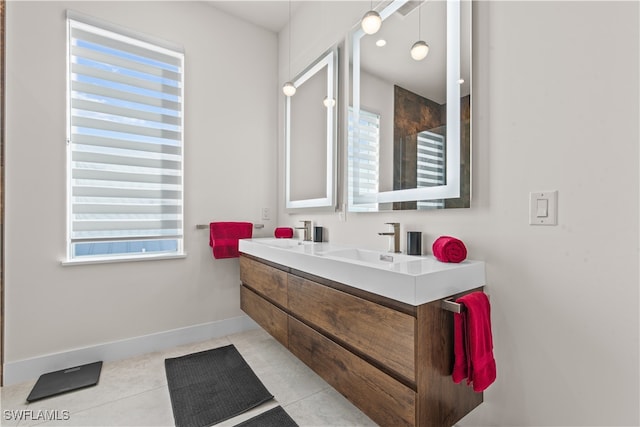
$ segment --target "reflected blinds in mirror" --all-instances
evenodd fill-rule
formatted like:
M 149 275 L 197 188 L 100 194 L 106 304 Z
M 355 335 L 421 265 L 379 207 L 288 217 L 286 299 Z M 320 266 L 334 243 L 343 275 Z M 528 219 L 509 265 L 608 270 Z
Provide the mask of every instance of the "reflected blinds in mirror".
M 348 183 L 349 205 L 358 211 L 377 211 L 377 204 L 359 204 L 354 207 L 354 203 L 362 195 L 378 193 L 379 189 L 380 135 L 380 115 L 360 109 L 359 115 L 354 114 L 353 109 L 349 106 L 348 135 Z
M 445 141 L 444 136 L 428 131 L 423 131 L 417 135 L 417 187 L 426 187 L 438 185 L 444 185 L 446 182 L 445 165 Z M 444 200 L 440 199 L 439 200 L 421 201 L 417 201 L 417 209 L 423 209 L 444 208 Z

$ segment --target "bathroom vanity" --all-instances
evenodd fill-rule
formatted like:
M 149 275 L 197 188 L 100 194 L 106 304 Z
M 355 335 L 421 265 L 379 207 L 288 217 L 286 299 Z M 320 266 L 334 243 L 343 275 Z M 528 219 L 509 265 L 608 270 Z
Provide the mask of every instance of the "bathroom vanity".
M 456 265 L 440 263 L 429 257 L 415 257 L 395 254 L 391 257 L 380 252 L 327 244 L 307 244 L 287 239 L 249 239 L 240 242 L 241 308 L 277 340 L 377 423 L 384 426 L 451 426 L 482 402 L 483 393 L 475 393 L 465 382 L 455 385 L 451 378 L 453 362 L 453 313 L 442 308 L 442 300 L 480 289 L 484 284 L 484 263 L 470 260 Z

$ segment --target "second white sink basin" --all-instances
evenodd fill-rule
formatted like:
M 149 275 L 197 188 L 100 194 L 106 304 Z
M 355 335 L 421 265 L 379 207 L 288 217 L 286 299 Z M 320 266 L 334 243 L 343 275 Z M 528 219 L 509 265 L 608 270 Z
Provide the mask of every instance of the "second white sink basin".
M 373 264 L 379 266 L 391 265 L 400 262 L 405 262 L 418 259 L 416 257 L 407 255 L 355 248 L 339 250 L 329 251 L 324 254 L 324 256 L 338 258 L 354 261 Z

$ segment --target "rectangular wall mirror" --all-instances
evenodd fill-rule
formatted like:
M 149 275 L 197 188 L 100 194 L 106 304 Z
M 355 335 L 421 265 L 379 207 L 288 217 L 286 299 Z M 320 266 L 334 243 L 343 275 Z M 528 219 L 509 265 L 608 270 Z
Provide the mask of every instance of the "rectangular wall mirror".
M 337 80 L 338 48 L 336 47 L 322 55 L 292 81 L 297 90 L 294 95 L 285 99 L 285 197 L 287 209 L 335 209 L 336 202 L 337 104 L 338 87 Z
M 470 157 L 471 133 L 471 2 L 455 0 L 408 1 L 394 0 L 379 12 L 383 20 L 381 30 L 370 36 L 359 27 L 351 33 L 351 91 L 347 156 L 348 182 L 348 210 L 355 212 L 364 212 L 409 209 L 437 209 L 470 206 L 471 172 Z M 411 57 L 411 46 L 420 39 L 430 46 L 426 58 L 417 61 Z

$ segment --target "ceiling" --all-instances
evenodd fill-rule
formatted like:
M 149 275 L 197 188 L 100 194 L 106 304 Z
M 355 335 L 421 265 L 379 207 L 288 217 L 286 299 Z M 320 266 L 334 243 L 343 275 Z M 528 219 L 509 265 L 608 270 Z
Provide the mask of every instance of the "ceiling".
M 441 103 L 446 102 L 446 86 L 443 82 L 446 78 L 446 30 L 444 26 L 446 13 L 446 3 L 437 1 L 427 2 L 419 0 L 408 2 L 404 10 L 400 10 L 389 18 L 375 37 L 368 36 L 362 39 L 362 68 L 368 70 L 384 80 L 394 82 L 416 93 Z M 304 2 L 314 0 L 204 0 L 210 5 L 226 13 L 275 33 L 279 33 L 289 22 L 289 5 L 293 16 Z M 421 36 L 432 47 L 428 58 L 419 62 L 413 61 L 409 54 L 410 47 L 418 38 L 418 14 L 423 16 Z M 468 42 L 462 44 L 462 70 L 469 70 L 470 51 Z M 463 21 L 470 22 L 469 2 L 461 2 Z M 469 75 L 463 72 L 461 76 L 465 81 L 461 93 L 469 93 Z M 381 37 L 388 41 L 387 47 L 382 49 L 375 47 L 374 42 Z M 464 29 L 462 37 L 463 41 L 470 41 L 470 35 Z
M 285 0 L 256 1 L 252 0 L 207 0 L 206 2 L 216 8 L 236 17 L 266 29 L 275 33 L 279 33 L 281 29 L 286 26 L 289 18 L 289 2 Z M 294 13 L 301 2 L 299 1 L 291 1 L 292 14 Z
M 407 15 L 403 15 L 400 10 L 392 14 L 386 18 L 380 30 L 373 36 L 365 36 L 360 39 L 361 66 L 362 70 L 384 81 L 389 82 L 422 96 L 442 104 L 446 102 L 446 3 L 441 1 L 425 2 L 422 7 L 411 10 Z M 426 41 L 430 47 L 428 57 L 421 61 L 416 61 L 411 58 L 410 51 L 411 47 L 418 39 L 419 33 L 421 39 Z M 377 46 L 375 42 L 382 39 L 386 41 L 386 45 L 382 48 Z M 422 28 L 419 32 L 419 12 L 422 16 Z

